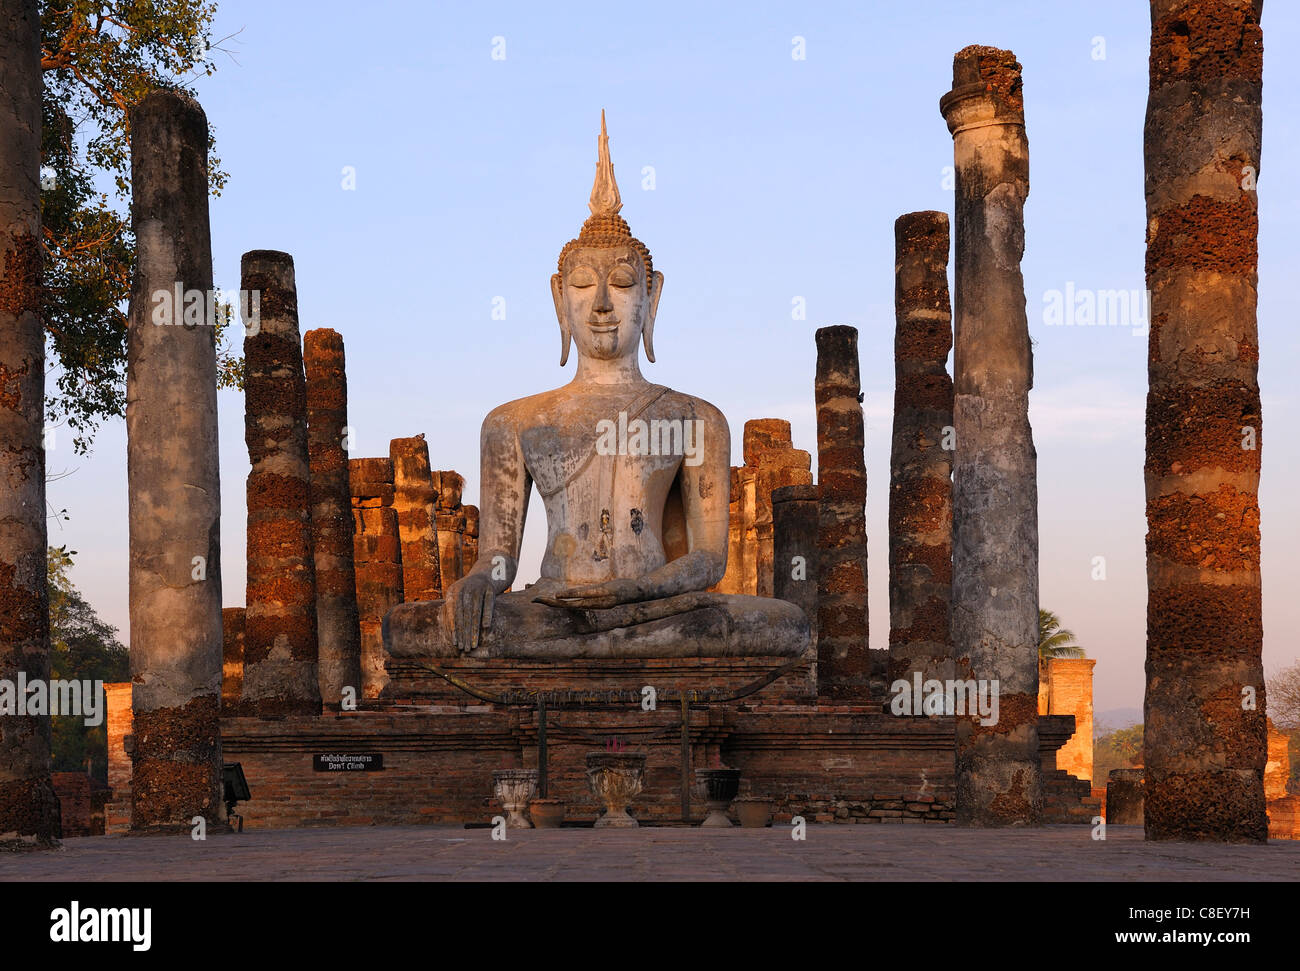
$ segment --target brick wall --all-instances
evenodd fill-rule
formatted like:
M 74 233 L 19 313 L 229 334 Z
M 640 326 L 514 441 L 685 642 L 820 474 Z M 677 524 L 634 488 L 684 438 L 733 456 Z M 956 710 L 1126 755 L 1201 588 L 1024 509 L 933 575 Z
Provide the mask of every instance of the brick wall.
M 1040 670 L 1039 715 L 1074 715 L 1076 732 L 1056 754 L 1056 767 L 1083 781 L 1091 781 L 1093 772 L 1093 707 L 1092 690 L 1094 659 L 1082 658 L 1078 659 L 1050 659 Z
M 129 830 L 131 811 L 131 760 L 125 749 L 125 738 L 132 733 L 132 687 L 130 682 L 105 685 L 107 714 L 106 719 L 108 763 L 108 784 L 112 794 L 104 806 L 104 834 L 119 835 Z

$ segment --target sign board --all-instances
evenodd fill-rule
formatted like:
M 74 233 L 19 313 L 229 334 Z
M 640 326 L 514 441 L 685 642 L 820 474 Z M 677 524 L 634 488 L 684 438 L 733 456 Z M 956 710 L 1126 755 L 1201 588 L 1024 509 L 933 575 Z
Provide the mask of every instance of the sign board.
M 383 755 L 378 753 L 333 753 L 331 754 L 317 754 L 313 756 L 313 767 L 315 771 L 339 771 L 343 772 L 358 771 L 383 771 Z

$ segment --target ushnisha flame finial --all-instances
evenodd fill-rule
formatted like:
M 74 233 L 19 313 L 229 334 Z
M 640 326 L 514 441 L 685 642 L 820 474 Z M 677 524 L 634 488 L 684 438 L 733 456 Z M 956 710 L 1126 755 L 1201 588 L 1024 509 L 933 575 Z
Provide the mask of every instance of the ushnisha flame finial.
M 605 113 L 603 108 L 601 114 L 601 130 L 598 140 L 598 159 L 595 179 L 589 201 L 589 209 L 593 216 L 616 215 L 622 208 L 621 198 L 615 177 L 609 150 L 609 140 L 606 127 Z

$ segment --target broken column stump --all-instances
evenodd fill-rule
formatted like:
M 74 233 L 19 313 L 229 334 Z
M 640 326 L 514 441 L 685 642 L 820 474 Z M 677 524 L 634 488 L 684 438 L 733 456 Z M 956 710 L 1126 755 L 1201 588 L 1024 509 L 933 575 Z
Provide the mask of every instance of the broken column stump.
M 332 329 L 309 330 L 304 338 L 312 540 L 316 584 L 320 691 L 325 708 L 339 709 L 345 688 L 352 688 L 354 701 L 361 697 L 360 632 L 354 560 L 354 531 L 346 447 L 348 430 L 345 352 L 342 337 Z
M 386 656 L 382 638 L 382 620 L 389 610 L 404 601 L 402 553 L 397 515 L 394 509 L 393 461 L 386 458 L 352 459 L 349 464 L 354 524 L 354 554 L 357 599 L 361 634 L 361 669 L 362 699 L 377 700 L 389 680 L 385 665 Z
M 394 490 L 392 504 L 396 513 L 401 542 L 401 557 L 404 597 L 406 601 L 425 601 L 441 599 L 443 589 L 438 538 L 436 528 L 436 510 L 438 495 L 430 464 L 427 442 L 422 434 L 414 437 L 393 439 L 389 445 Z
M 868 650 L 867 563 L 865 508 L 867 488 L 864 457 L 865 440 L 856 327 L 830 326 L 816 330 L 817 356 L 815 394 L 817 411 L 819 514 L 818 545 L 818 697 L 831 702 L 868 703 L 870 696 L 871 659 Z
M 1146 266 L 1150 316 L 1145 466 L 1148 588 L 1144 759 L 1146 778 L 1145 834 L 1148 839 L 1262 842 L 1268 837 L 1262 775 L 1266 758 L 1258 492 L 1262 435 L 1258 370 L 1256 180 L 1260 168 L 1262 65 L 1261 0 L 1153 0 L 1149 95 L 1145 131 L 1145 183 L 1148 232 Z
M 433 487 L 437 496 L 435 508 L 436 532 L 439 554 L 439 567 L 442 591 L 464 575 L 462 570 L 467 519 L 465 509 L 461 502 L 464 485 L 464 477 L 452 470 L 432 472 Z
M 191 832 L 194 817 L 225 826 L 219 722 L 223 650 L 216 352 L 213 320 L 206 319 L 213 284 L 207 182 L 208 122 L 199 104 L 180 91 L 154 91 L 131 110 L 132 222 L 138 248 L 128 321 L 127 428 L 130 569 L 130 664 L 133 720 L 132 831 Z M 191 320 L 190 309 L 171 301 L 171 319 L 159 324 L 160 294 L 201 293 L 204 319 Z
M 247 716 L 317 715 L 321 713 L 315 571 L 310 510 L 310 470 L 307 441 L 306 395 L 293 259 L 288 253 L 260 249 L 243 254 L 241 289 L 259 294 L 257 327 L 248 327 L 245 342 L 246 441 L 252 466 L 247 483 L 247 606 L 243 681 L 240 713 Z
M 953 138 L 956 175 L 955 216 L 956 238 L 954 368 L 953 578 L 950 623 L 957 678 L 997 684 L 1000 702 L 997 724 L 983 726 L 977 712 L 957 713 L 957 820 L 965 826 L 996 826 L 1038 823 L 1043 803 L 1037 720 L 1038 670 L 1038 547 L 1036 457 L 1028 415 L 1028 393 L 1032 385 L 1032 359 L 1020 262 L 1024 245 L 1023 205 L 1030 189 L 1021 68 L 1011 51 L 971 45 L 954 56 L 953 87 L 939 106 Z

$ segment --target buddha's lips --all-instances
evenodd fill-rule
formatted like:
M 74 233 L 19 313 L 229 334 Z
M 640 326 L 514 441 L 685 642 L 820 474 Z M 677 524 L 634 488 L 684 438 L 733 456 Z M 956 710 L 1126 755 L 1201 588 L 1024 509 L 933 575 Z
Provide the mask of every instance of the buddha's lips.
M 598 323 L 588 322 L 589 329 L 594 333 L 608 333 L 617 331 L 619 327 L 619 322 L 596 324 Z

